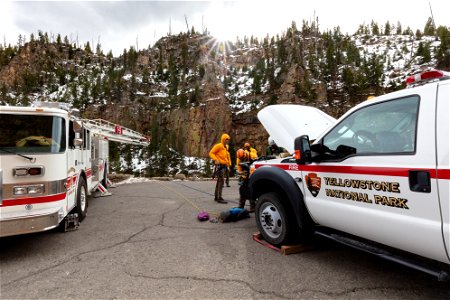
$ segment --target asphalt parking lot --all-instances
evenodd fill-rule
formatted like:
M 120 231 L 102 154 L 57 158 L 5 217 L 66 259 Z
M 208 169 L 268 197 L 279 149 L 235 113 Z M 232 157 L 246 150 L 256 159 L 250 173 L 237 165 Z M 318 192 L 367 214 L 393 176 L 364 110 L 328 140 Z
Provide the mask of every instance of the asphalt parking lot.
M 231 201 L 227 205 L 213 202 L 214 181 L 151 181 L 142 183 L 124 184 L 112 190 L 113 196 L 90 199 L 87 217 L 77 231 L 65 233 L 50 232 L 3 238 L 0 252 L 1 274 L 0 299 L 34 299 L 63 298 L 102 299 L 110 298 L 193 299 L 217 298 L 224 299 L 331 299 L 367 298 L 376 299 L 448 299 L 450 295 L 450 284 L 438 282 L 432 277 L 379 259 L 351 249 L 330 243 L 321 243 L 314 250 L 298 254 L 284 255 L 263 246 L 252 240 L 252 234 L 257 231 L 253 217 L 233 223 L 198 222 L 196 206 L 215 214 L 237 205 L 238 193 L 237 181 L 231 181 L 231 188 L 224 188 L 224 198 Z

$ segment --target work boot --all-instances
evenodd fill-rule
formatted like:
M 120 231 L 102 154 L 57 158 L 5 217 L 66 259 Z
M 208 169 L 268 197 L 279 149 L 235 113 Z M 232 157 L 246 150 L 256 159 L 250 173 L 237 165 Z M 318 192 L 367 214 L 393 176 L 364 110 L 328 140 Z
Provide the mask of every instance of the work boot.
M 245 199 L 239 199 L 239 206 L 238 207 L 243 209 L 245 206 Z
M 253 200 L 250 204 L 250 207 L 248 211 L 251 213 L 255 212 L 255 207 L 256 205 L 254 201 Z
M 222 204 L 226 204 L 229 203 L 222 198 L 217 198 L 219 199 L 215 200 L 217 202 Z

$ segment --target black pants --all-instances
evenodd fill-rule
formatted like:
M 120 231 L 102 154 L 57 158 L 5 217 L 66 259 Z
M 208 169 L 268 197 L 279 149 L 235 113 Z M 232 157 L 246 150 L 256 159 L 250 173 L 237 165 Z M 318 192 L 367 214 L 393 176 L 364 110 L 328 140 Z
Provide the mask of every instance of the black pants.
M 244 208 L 246 200 L 249 200 L 250 204 L 250 207 L 253 208 L 255 207 L 255 201 L 251 199 L 250 194 L 250 189 L 248 185 L 249 181 L 248 178 L 246 178 L 241 181 L 241 184 L 239 188 L 239 193 L 240 197 L 239 202 L 239 207 Z
M 226 168 L 225 173 L 225 182 L 228 187 L 229 185 L 229 174 L 230 176 L 229 172 L 230 174 L 229 168 Z

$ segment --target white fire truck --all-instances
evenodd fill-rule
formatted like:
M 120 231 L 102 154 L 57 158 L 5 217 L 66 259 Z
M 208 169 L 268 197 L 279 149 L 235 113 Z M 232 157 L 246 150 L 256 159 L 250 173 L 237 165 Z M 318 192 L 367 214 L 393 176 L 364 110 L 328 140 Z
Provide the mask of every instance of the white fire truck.
M 43 231 L 59 226 L 66 231 L 76 229 L 87 213 L 88 195 L 98 192 L 102 195 L 109 195 L 107 188 L 110 183 L 107 177 L 108 169 L 108 140 L 142 146 L 148 145 L 147 137 L 130 129 L 102 120 L 90 120 L 78 118 L 75 110 L 70 110 L 68 105 L 63 103 L 44 103 L 26 107 L 0 106 L 0 218 L 0 237 Z
M 275 142 L 295 155 L 289 158 L 258 161 L 253 165 L 256 169 L 250 177 L 252 196 L 256 201 L 256 223 L 264 238 L 272 244 L 284 244 L 294 239 L 307 239 L 314 236 L 330 239 L 436 276 L 440 280 L 449 280 L 450 266 L 450 192 L 449 136 L 450 73 L 432 70 L 407 78 L 408 88 L 368 100 L 358 105 L 336 120 L 312 107 L 287 105 L 269 106 L 258 113 L 258 117 Z M 315 140 L 311 145 L 309 139 Z

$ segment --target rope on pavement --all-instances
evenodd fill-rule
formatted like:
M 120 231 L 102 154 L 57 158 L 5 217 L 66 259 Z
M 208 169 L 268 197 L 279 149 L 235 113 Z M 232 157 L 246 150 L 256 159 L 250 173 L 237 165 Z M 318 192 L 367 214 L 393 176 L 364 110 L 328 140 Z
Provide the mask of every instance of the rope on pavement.
M 187 185 L 182 183 L 183 182 L 172 182 L 175 184 L 183 186 L 189 189 L 191 189 L 208 195 L 213 196 L 214 196 L 214 194 L 207 192 L 204 191 Z M 231 203 L 238 204 L 238 202 L 233 200 L 226 199 L 227 201 Z
M 171 191 L 179 196 L 185 201 L 189 204 L 199 212 L 200 212 L 204 211 L 192 201 L 183 194 L 172 188 L 166 185 L 159 181 L 157 181 L 161 186 L 170 191 Z M 213 213 L 208 212 L 208 214 L 216 218 L 220 217 L 219 216 L 219 213 Z

